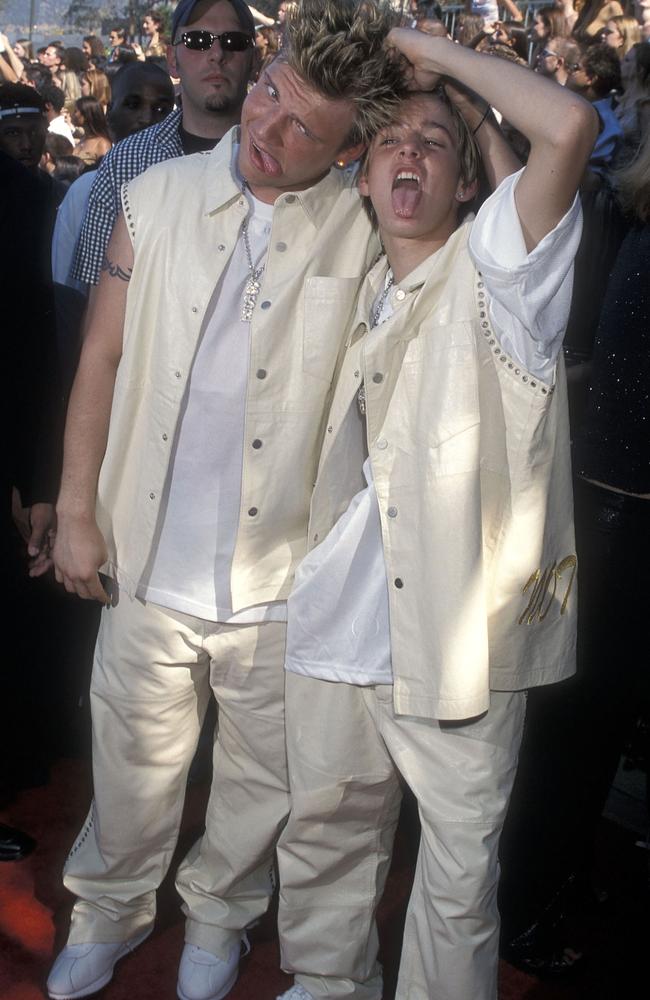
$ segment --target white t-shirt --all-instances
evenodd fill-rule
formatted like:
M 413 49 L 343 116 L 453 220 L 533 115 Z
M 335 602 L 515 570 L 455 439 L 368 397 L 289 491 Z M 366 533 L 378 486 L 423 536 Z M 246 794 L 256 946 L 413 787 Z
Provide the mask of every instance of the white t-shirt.
M 48 131 L 51 133 L 60 135 L 69 140 L 73 147 L 75 146 L 75 141 L 71 126 L 68 123 L 63 115 L 59 115 L 50 121 L 48 127 Z
M 291 672 L 322 679 L 362 685 L 391 684 L 389 602 L 378 504 L 368 458 L 362 467 L 367 486 L 357 494 L 324 540 L 306 556 L 298 568 L 288 604 L 288 628 L 285 666 Z M 540 379 L 550 380 L 568 316 L 572 284 L 572 263 L 579 243 L 581 227 L 576 225 L 581 210 L 578 198 L 557 227 L 542 240 L 531 254 L 527 254 L 513 196 L 520 172 L 506 179 L 482 206 L 472 228 L 468 249 L 484 278 L 490 316 L 504 350 Z M 400 285 L 395 285 L 385 300 L 378 319 L 379 324 L 405 304 L 394 297 Z M 346 421 L 356 421 L 356 400 L 346 416 Z M 430 260 L 419 267 L 429 272 Z M 381 297 L 381 292 L 373 306 L 373 314 Z
M 251 274 L 241 234 L 207 311 L 174 444 L 162 506 L 162 525 L 148 579 L 137 591 L 146 601 L 209 621 L 248 623 L 270 620 L 286 620 L 286 602 L 281 601 L 239 609 L 233 608 L 230 587 L 231 571 L 239 521 L 247 387 L 250 349 L 250 322 L 241 319 L 244 288 Z M 266 257 L 274 207 L 259 201 L 245 189 L 252 210 L 248 216 L 248 238 L 254 267 Z

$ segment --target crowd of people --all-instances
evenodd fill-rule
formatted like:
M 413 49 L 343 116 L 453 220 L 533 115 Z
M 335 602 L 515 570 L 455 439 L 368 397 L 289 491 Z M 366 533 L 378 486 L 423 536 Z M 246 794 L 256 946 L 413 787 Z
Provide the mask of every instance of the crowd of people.
M 0 38 L 0 204 L 3 272 L 10 282 L 13 379 L 3 564 L 17 626 L 9 659 L 29 660 L 32 591 L 53 577 L 86 613 L 82 628 L 97 639 L 90 683 L 94 800 L 65 866 L 64 883 L 76 897 L 67 944 L 54 963 L 46 989 L 53 1000 L 89 996 L 110 981 L 116 962 L 143 942 L 155 927 L 156 893 L 176 845 L 188 775 L 212 700 L 218 708 L 205 834 L 179 866 L 176 883 L 188 922 L 177 987 L 180 1000 L 222 1000 L 235 983 L 248 930 L 266 910 L 278 877 L 282 967 L 296 976 L 286 1000 L 382 997 L 375 917 L 388 870 L 404 785 L 417 804 L 421 829 L 417 868 L 405 925 L 397 998 L 496 1000 L 498 954 L 534 974 L 569 972 L 583 957 L 579 918 L 593 897 L 590 877 L 598 820 L 630 729 L 650 704 L 645 664 L 620 654 L 620 635 L 638 639 L 648 588 L 642 572 L 650 481 L 647 403 L 650 303 L 650 1 L 568 0 L 537 9 L 528 25 L 517 3 L 469 0 L 450 37 L 443 7 L 431 0 L 297 0 L 266 14 L 239 0 L 181 0 L 143 16 L 141 45 L 116 24 L 107 44 L 90 34 L 79 49 Z M 13 673 L 0 725 L 0 805 L 22 786 L 13 762 L 35 713 L 28 676 Z M 29 834 L 0 824 L 0 859 L 16 861 L 35 848 Z
M 129 36 L 128 28 L 119 24 L 110 29 L 107 45 L 96 35 L 84 36 L 81 47 L 65 47 L 58 39 L 34 52 L 28 39 L 20 38 L 11 45 L 5 35 L 0 34 L 0 81 L 26 84 L 35 88 L 45 99 L 49 130 L 66 140 L 52 142 L 42 165 L 66 186 L 88 169 L 97 165 L 112 143 L 106 118 L 114 75 L 126 63 L 146 60 L 166 72 L 170 7 L 147 11 L 142 20 L 138 42 Z M 635 0 L 626 14 L 618 2 L 589 1 L 575 9 L 572 2 L 537 8 L 529 24 L 524 24 L 523 14 L 513 0 L 508 0 L 503 8 L 508 18 L 500 20 L 497 5 L 467 0 L 465 13 L 454 19 L 454 39 L 465 45 L 525 64 L 563 84 L 577 85 L 575 73 L 583 48 L 605 44 L 618 56 L 621 78 L 613 71 L 606 94 L 625 131 L 635 130 L 637 135 L 649 125 L 650 87 L 645 66 L 636 64 L 637 46 L 650 37 L 650 3 Z M 256 67 L 250 83 L 281 48 L 284 18 L 292 3 L 284 2 L 278 6 L 277 20 L 251 7 L 255 22 Z M 445 8 L 431 0 L 415 0 L 407 6 L 424 30 L 441 23 Z

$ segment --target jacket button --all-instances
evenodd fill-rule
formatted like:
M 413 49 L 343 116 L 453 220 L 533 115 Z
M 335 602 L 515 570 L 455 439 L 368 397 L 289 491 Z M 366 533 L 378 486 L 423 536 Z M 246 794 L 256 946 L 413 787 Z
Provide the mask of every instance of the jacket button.
M 266 300 L 261 303 L 261 308 L 265 310 L 271 307 L 271 301 L 267 300 Z
M 296 196 L 292 194 L 288 194 L 285 200 L 287 204 L 291 204 L 295 202 L 296 200 Z
M 378 372 L 376 372 L 373 376 L 372 378 L 373 382 L 378 384 L 382 382 L 384 377 L 382 373 Z
M 157 497 L 156 496 L 154 492 L 150 492 L 149 494 L 149 498 L 152 500 L 153 500 Z
M 217 248 L 219 252 L 224 252 L 226 248 L 224 244 L 220 243 Z
M 163 441 L 167 441 L 168 440 L 168 436 L 167 433 L 163 433 L 162 435 L 162 439 Z
M 265 379 L 267 375 L 267 373 L 265 369 L 259 368 L 256 373 L 256 377 L 261 380 Z
M 252 517 L 256 516 L 258 512 L 258 508 L 254 507 L 252 507 L 248 509 L 248 515 Z
M 191 309 L 191 310 L 195 315 L 198 311 L 198 309 L 196 306 L 192 306 Z
M 181 378 L 181 372 L 179 371 L 177 371 L 174 373 L 176 378 L 179 379 Z
M 396 300 L 401 301 L 405 299 L 406 295 L 405 291 L 399 288 L 395 294 L 395 296 Z
M 262 446 L 262 441 L 259 439 L 254 439 L 252 442 L 252 447 L 255 449 L 260 449 Z
M 388 443 L 386 439 L 382 437 L 377 439 L 376 445 L 379 450 L 383 450 L 387 448 Z
M 388 517 L 393 518 L 397 517 L 397 513 L 398 513 L 397 507 L 393 506 L 391 506 L 387 509 L 387 513 Z
M 276 242 L 275 249 L 279 252 L 285 252 L 287 249 L 287 245 L 285 242 L 281 241 L 277 243 Z
M 397 578 L 394 580 L 394 584 L 397 589 L 402 589 L 404 585 L 403 582 L 401 578 Z

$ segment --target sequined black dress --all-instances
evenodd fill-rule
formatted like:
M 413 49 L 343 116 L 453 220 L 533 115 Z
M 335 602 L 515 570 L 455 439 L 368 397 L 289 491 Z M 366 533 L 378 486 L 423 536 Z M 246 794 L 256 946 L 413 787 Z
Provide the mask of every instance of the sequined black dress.
M 650 494 L 650 225 L 637 223 L 630 230 L 623 242 L 609 283 L 599 326 L 593 359 L 593 370 L 586 418 L 576 446 L 576 468 L 579 475 L 630 493 Z
M 650 672 L 646 656 L 650 599 L 650 499 L 629 494 L 650 494 L 650 225 L 635 222 L 622 243 L 607 288 L 593 356 L 592 379 L 586 416 L 575 442 L 575 500 L 579 614 L 577 675 L 562 683 L 530 691 L 526 725 L 514 791 L 501 842 L 502 867 L 501 904 L 504 934 L 501 953 L 510 961 L 531 972 L 561 972 L 565 967 L 564 948 L 582 951 L 580 929 L 589 923 L 594 845 L 602 810 L 627 738 L 639 713 L 650 714 Z

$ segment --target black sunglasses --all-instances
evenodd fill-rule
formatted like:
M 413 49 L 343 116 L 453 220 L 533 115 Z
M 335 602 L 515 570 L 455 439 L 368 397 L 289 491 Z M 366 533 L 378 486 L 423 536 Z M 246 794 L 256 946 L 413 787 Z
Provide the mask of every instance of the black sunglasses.
M 254 45 L 252 36 L 242 31 L 226 31 L 218 35 L 206 30 L 197 29 L 183 32 L 179 41 L 187 48 L 194 51 L 208 51 L 216 41 L 219 41 L 222 51 L 227 52 L 241 52 Z

